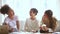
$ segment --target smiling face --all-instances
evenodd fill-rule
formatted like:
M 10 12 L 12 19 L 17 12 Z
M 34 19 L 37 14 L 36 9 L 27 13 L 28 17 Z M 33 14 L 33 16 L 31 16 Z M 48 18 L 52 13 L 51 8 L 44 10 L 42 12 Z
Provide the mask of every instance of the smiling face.
M 44 14 L 43 18 L 42 16 L 42 21 L 45 23 L 49 22 L 49 20 L 47 14 Z
M 9 9 L 7 13 L 8 17 L 11 19 L 15 18 L 14 17 L 14 13 L 12 9 Z
M 46 14 L 43 15 L 45 16 L 43 17 L 48 18 L 48 15 Z
M 12 9 L 11 8 L 8 12 L 8 16 L 14 16 L 14 13 Z

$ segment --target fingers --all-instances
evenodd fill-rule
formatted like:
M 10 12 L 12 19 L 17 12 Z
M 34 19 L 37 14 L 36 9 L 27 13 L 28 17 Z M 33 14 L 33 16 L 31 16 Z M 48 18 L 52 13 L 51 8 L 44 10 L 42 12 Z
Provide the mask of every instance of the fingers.
M 40 27 L 40 30 L 47 31 L 48 29 L 48 28 L 44 26 L 45 27 Z

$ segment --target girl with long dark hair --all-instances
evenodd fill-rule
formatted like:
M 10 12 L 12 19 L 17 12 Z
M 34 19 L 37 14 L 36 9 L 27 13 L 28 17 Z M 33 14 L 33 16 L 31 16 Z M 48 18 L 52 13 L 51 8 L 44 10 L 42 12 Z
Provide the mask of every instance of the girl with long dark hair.
M 41 26 L 43 26 L 43 27 L 40 27 L 40 32 L 54 32 L 55 29 L 57 25 L 56 23 L 57 21 L 56 18 L 53 17 L 53 12 L 51 10 L 46 10 L 43 17 L 42 17 L 42 25 Z M 43 24 L 45 24 L 43 25 Z M 44 26 L 45 26 L 45 27 Z

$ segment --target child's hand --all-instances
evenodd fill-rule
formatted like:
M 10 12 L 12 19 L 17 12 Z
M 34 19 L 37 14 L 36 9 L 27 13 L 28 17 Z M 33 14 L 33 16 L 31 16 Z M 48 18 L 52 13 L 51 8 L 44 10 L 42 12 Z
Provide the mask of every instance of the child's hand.
M 42 26 L 44 27 L 40 26 L 40 30 L 47 31 L 48 29 L 46 26 Z
M 36 30 L 32 30 L 33 33 L 36 33 Z
M 11 32 L 14 32 L 14 29 L 12 27 Z
M 48 31 L 48 28 L 45 26 L 43 26 L 42 29 L 44 31 Z
M 40 26 L 40 30 L 42 30 L 42 26 Z

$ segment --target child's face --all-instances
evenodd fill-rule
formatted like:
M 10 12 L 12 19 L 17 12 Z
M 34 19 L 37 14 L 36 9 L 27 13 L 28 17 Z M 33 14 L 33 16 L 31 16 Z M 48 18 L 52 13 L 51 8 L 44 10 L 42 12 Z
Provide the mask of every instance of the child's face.
M 47 18 L 48 18 L 47 14 L 44 14 L 44 17 Z
M 48 19 L 48 17 L 45 13 L 44 16 L 42 18 L 43 22 L 46 22 Z
M 9 10 L 8 14 L 9 16 L 13 16 L 14 14 L 13 10 Z
M 33 14 L 33 10 L 30 11 L 30 16 L 33 17 L 35 17 L 36 16 L 34 12 Z

